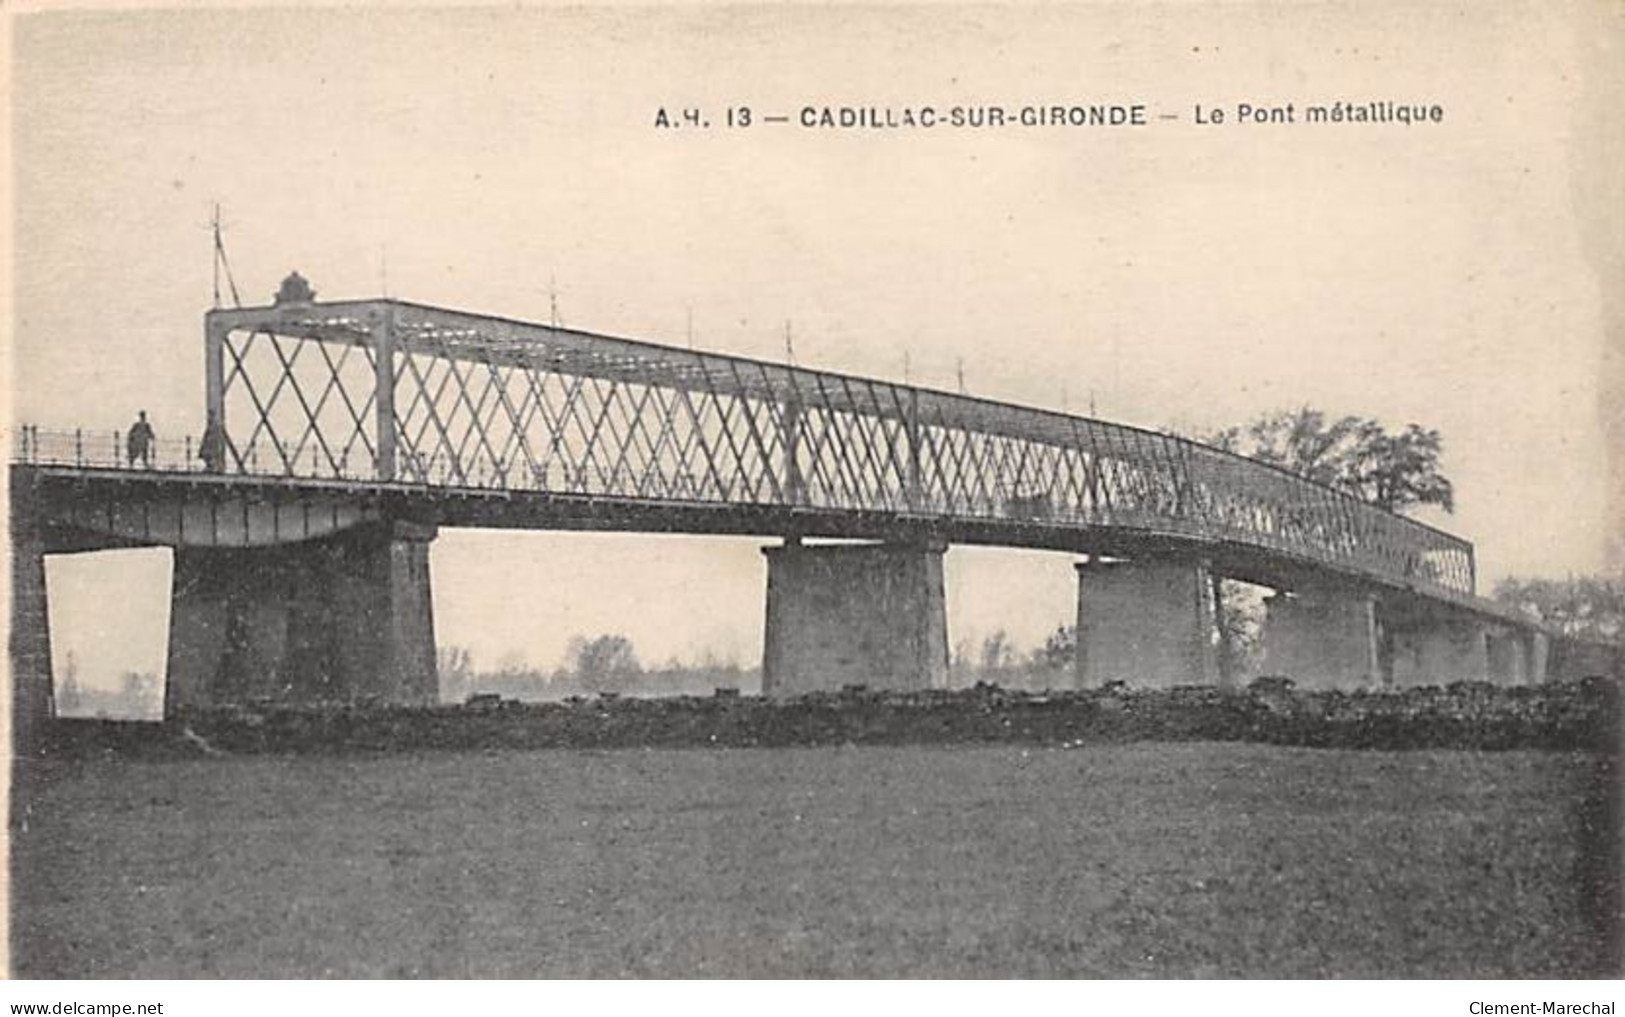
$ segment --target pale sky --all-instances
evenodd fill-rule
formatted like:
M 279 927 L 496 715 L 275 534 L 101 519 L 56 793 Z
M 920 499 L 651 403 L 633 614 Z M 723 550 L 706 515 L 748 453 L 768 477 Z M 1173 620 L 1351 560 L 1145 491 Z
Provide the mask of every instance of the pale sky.
M 210 302 L 209 206 L 222 203 L 235 274 L 248 303 L 267 303 L 282 275 L 297 267 L 326 299 L 379 295 L 545 321 L 551 282 L 567 325 L 683 344 L 690 308 L 700 347 L 777 358 L 789 318 L 802 364 L 900 379 L 953 389 L 959 359 L 972 393 L 1076 411 L 1155 428 L 1206 429 L 1297 404 L 1440 428 L 1459 511 L 1425 518 L 1475 542 L 1483 592 L 1499 575 L 1600 571 L 1620 527 L 1625 164 L 1620 109 L 1624 7 L 1600 2 L 1453 6 L 1225 7 L 675 9 L 52 13 L 13 19 L 14 416 L 47 427 L 121 428 L 143 407 L 165 437 L 199 430 L 202 414 L 202 313 Z M 434 548 L 438 635 L 491 666 L 507 655 L 550 667 L 574 634 L 624 630 L 649 661 L 711 649 L 749 664 L 760 654 L 763 571 L 759 540 L 446 533 Z M 802 107 L 1135 102 L 1181 117 L 1140 130 L 822 131 L 791 125 L 721 129 L 726 106 L 797 116 Z M 1029 645 L 1072 613 L 1071 563 L 1065 556 L 953 551 L 950 556 L 951 640 L 1006 627 Z M 1195 125 L 1192 108 L 1387 100 L 1442 105 L 1441 125 Z M 657 131 L 659 107 L 704 107 L 711 131 Z M 96 583 L 59 581 L 59 597 Z

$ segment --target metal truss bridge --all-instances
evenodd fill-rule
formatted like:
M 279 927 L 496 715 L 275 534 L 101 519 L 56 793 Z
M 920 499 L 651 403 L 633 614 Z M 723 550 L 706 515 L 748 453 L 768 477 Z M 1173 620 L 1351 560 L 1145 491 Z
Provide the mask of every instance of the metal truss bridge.
M 1198 554 L 1222 574 L 1290 588 L 1294 581 L 1339 579 L 1475 607 L 1473 547 L 1466 541 L 1275 468 L 1184 439 L 1107 422 L 905 385 L 380 298 L 212 311 L 206 317 L 207 406 L 225 441 L 207 468 L 196 440 L 161 442 L 149 463 L 124 463 L 119 435 L 21 430 L 15 461 L 91 480 L 144 475 L 161 483 L 259 492 L 273 502 L 280 492 L 372 493 L 449 525 L 909 538 L 1132 555 L 1149 551 Z

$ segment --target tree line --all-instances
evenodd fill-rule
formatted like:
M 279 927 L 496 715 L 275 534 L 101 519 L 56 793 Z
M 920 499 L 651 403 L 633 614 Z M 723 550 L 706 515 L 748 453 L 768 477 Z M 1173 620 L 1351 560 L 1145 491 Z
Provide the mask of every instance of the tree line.
M 572 696 L 592 697 L 607 694 L 634 696 L 667 695 L 706 695 L 718 688 L 733 688 L 750 694 L 760 690 L 760 670 L 741 667 L 737 662 L 706 656 L 697 662 L 684 663 L 673 660 L 657 666 L 644 666 L 631 640 L 623 634 L 608 633 L 589 637 L 575 636 L 568 645 L 564 665 L 550 670 L 512 663 L 487 671 L 476 670 L 471 653 L 466 647 L 440 647 L 437 660 L 442 701 L 462 702 L 474 695 L 485 694 L 530 701 L 567 699 Z

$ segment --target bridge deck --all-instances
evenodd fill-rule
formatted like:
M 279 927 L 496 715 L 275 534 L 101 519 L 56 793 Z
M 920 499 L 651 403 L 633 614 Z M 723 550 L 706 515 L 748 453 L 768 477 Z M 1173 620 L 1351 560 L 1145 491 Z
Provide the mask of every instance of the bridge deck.
M 637 498 L 334 478 L 215 474 L 181 467 L 172 459 L 173 468 L 146 469 L 123 466 L 13 465 L 13 485 L 33 485 L 57 528 L 57 550 L 114 545 L 238 546 L 268 544 L 321 537 L 369 520 L 402 519 L 430 526 L 545 531 L 605 531 L 778 538 L 791 533 L 808 537 L 937 542 L 1114 556 L 1197 555 L 1210 562 L 1218 574 L 1283 589 L 1297 589 L 1333 579 L 1381 591 L 1409 612 L 1427 614 L 1439 608 L 1463 610 L 1487 619 L 1529 627 L 1529 620 L 1504 605 L 1469 594 L 1441 595 L 1420 585 L 1393 584 L 1378 576 L 1342 572 L 1333 578 L 1315 558 L 1247 543 L 1124 526 L 1086 526 L 1042 520 L 975 520 L 911 514 L 701 502 L 652 502 Z

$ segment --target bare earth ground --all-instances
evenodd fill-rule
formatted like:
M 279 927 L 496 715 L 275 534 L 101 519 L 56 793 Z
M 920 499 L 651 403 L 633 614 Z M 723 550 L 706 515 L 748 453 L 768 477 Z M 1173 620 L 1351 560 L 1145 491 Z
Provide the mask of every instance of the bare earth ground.
M 14 973 L 24 977 L 131 976 L 1343 976 L 1358 977 L 1555 976 L 1618 974 L 1614 916 L 1598 890 L 1618 865 L 1598 756 L 1549 752 L 1324 751 L 1237 744 L 1183 743 L 1026 750 L 1018 747 L 556 751 L 64 763 L 34 789 L 25 829 L 15 825 Z

